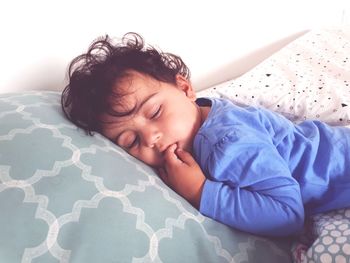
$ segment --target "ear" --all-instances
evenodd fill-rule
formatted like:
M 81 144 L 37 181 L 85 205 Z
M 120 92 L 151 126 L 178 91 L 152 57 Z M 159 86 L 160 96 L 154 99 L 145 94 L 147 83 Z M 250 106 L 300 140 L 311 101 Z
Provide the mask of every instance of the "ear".
M 196 99 L 196 95 L 194 90 L 190 81 L 188 80 L 183 76 L 179 74 L 177 74 L 176 79 L 176 84 L 177 88 L 183 91 L 190 100 L 195 101 Z

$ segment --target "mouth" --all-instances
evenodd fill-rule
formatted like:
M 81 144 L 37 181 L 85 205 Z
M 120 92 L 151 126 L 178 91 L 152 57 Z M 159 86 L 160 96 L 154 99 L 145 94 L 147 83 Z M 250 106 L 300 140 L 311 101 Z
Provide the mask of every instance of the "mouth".
M 160 152 L 161 154 L 165 154 L 166 150 L 173 145 L 176 144 L 177 145 L 176 149 L 177 148 L 179 147 L 179 143 L 177 142 L 169 144 L 167 146 L 160 148 Z

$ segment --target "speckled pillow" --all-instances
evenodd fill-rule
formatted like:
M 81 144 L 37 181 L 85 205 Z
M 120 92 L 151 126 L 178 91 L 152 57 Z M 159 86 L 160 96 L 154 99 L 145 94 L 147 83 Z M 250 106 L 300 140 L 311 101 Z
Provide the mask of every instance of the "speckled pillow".
M 239 104 L 259 106 L 267 108 L 280 113 L 296 122 L 308 119 L 319 119 L 333 125 L 350 125 L 350 27 L 339 28 L 316 30 L 310 31 L 283 48 L 248 72 L 238 78 L 231 80 L 198 93 L 199 96 L 225 97 Z
M 0 95 L 0 262 L 8 263 L 27 262 L 43 263 L 58 262 L 86 263 L 107 262 L 187 262 L 195 263 L 211 262 L 263 262 L 270 263 L 291 262 L 290 246 L 292 240 L 276 240 L 255 236 L 237 231 L 203 216 L 183 199 L 165 185 L 150 168 L 130 156 L 106 139 L 98 134 L 92 137 L 86 135 L 65 119 L 61 111 L 59 93 L 46 91 Z

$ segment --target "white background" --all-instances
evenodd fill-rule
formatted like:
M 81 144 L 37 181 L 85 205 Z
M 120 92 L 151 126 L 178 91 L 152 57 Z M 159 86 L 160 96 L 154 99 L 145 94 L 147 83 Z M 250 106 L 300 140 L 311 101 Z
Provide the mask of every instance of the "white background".
M 113 0 L 75 0 L 61 0 L 57 1 L 43 0 L 18 0 L 4 1 L 0 0 L 0 46 L 1 50 L 0 63 L 0 93 L 28 89 L 50 89 L 61 90 L 66 83 L 66 69 L 72 58 L 85 51 L 93 39 L 104 34 L 120 38 L 125 32 L 132 31 L 140 33 L 147 42 L 166 51 L 180 55 L 190 68 L 194 85 L 199 89 L 210 86 L 222 66 L 235 62 L 236 76 L 248 68 L 246 58 L 263 47 L 306 29 L 344 25 L 350 23 L 350 1 L 342 0 L 238 0 L 210 0 L 202 1 L 180 0 L 175 1 L 161 0 Z

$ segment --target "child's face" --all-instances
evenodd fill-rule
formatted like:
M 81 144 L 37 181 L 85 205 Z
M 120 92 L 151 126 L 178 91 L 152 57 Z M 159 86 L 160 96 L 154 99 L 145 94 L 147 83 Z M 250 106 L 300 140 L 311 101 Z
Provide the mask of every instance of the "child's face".
M 201 110 L 195 102 L 196 97 L 191 85 L 186 79 L 181 76 L 177 76 L 177 85 L 160 82 L 148 76 L 136 72 L 132 72 L 131 76 L 121 83 L 121 88 L 131 92 L 122 99 L 127 108 L 116 105 L 114 109 L 123 111 L 132 109 L 136 106 L 137 111 L 125 117 L 116 117 L 106 114 L 102 116 L 102 120 L 112 122 L 104 126 L 103 134 L 117 144 L 122 147 L 135 157 L 152 166 L 156 167 L 160 167 L 164 165 L 164 155 L 165 151 L 170 145 L 177 144 L 177 146 L 191 152 L 194 137 L 202 123 L 201 119 Z

